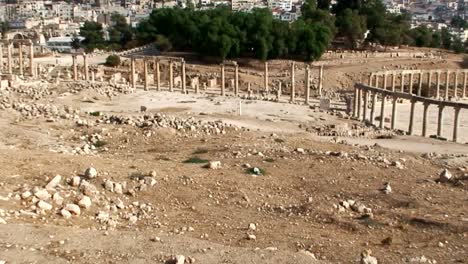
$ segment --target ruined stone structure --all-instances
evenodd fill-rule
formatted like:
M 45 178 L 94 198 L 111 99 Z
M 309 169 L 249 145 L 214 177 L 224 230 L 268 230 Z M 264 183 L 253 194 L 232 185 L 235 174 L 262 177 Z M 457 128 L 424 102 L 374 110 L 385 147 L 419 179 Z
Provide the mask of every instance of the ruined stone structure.
M 392 104 L 391 123 L 390 129 L 395 129 L 397 114 L 398 100 L 407 100 L 411 102 L 410 111 L 410 118 L 407 133 L 411 135 L 414 133 L 415 107 L 416 103 L 422 103 L 424 107 L 423 113 L 422 132 L 423 137 L 427 137 L 428 119 L 428 109 L 430 105 L 435 105 L 439 108 L 437 124 L 437 136 L 442 137 L 443 116 L 445 107 L 454 107 L 454 118 L 452 140 L 457 143 L 459 126 L 459 116 L 461 109 L 468 109 L 468 104 L 449 100 L 453 98 L 466 98 L 466 92 L 468 76 L 468 70 L 437 70 L 433 71 L 417 70 L 405 70 L 401 71 L 385 71 L 372 73 L 369 77 L 369 85 L 359 84 L 355 85 L 355 98 L 353 115 L 357 118 L 373 125 L 375 118 L 375 111 L 378 98 L 381 104 L 380 109 L 379 127 L 383 129 L 386 116 L 385 109 L 385 105 L 388 99 L 391 99 Z M 367 112 L 370 107 L 369 117 Z M 442 76 L 446 77 L 442 80 Z
M 23 53 L 25 52 L 29 54 L 27 71 L 30 76 L 35 76 L 34 59 L 34 48 L 33 44 L 31 40 L 15 39 L 10 40 L 4 40 L 0 41 L 0 72 L 3 74 L 17 74 L 21 76 L 25 76 L 25 59 Z M 7 61 L 5 70 L 4 60 L 3 56 L 5 47 L 6 47 Z M 17 50 L 17 63 L 15 63 L 16 60 L 13 59 L 15 47 Z

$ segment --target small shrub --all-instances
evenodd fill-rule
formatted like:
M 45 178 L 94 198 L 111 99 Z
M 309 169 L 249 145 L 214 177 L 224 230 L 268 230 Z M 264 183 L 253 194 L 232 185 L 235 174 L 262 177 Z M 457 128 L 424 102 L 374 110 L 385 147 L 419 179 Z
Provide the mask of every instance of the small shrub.
M 209 150 L 205 148 L 198 148 L 192 153 L 195 154 L 205 154 L 209 152 Z
M 197 157 L 192 157 L 184 161 L 184 163 L 198 164 L 202 164 L 207 163 L 210 161 L 208 160 Z
M 108 144 L 107 143 L 107 142 L 102 140 L 98 140 L 95 144 L 94 142 L 94 146 L 98 148 L 102 147 Z
M 109 55 L 106 59 L 106 60 L 105 64 L 108 66 L 112 67 L 116 67 L 120 65 L 121 63 L 120 57 L 117 55 Z

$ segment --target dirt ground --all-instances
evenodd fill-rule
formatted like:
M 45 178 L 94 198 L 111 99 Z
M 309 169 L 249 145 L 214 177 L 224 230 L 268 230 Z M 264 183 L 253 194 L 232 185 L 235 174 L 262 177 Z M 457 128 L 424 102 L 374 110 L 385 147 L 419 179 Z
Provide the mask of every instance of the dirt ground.
M 0 263 L 103 263 L 171 263 L 172 256 L 183 255 L 187 263 L 360 263 L 362 251 L 370 250 L 379 263 L 468 263 L 467 146 L 417 137 L 400 136 L 385 138 L 320 136 L 305 127 L 343 126 L 349 131 L 360 125 L 356 122 L 301 105 L 243 100 L 242 116 L 238 115 L 238 99 L 230 97 L 183 95 L 177 93 L 145 91 L 108 97 L 102 87 L 76 87 L 73 83 L 51 84 L 42 83 L 41 94 L 36 87 L 1 90 L 0 132 Z M 457 67 L 460 57 L 451 57 L 442 63 L 438 59 L 423 61 L 376 61 L 365 64 L 332 65 L 326 78 L 329 87 L 342 88 L 365 72 L 395 65 L 426 67 Z M 64 216 L 63 209 L 82 200 L 84 195 L 91 198 L 91 206 L 81 206 L 80 215 Z M 57 174 L 62 176 L 57 185 L 48 188 L 49 197 L 43 198 L 38 194 Z M 448 169 L 453 176 L 448 182 L 438 182 L 442 169 Z M 98 170 L 95 178 L 83 174 L 89 166 Z M 211 161 L 219 161 L 213 169 L 207 167 Z M 387 183 L 392 191 L 383 192 Z M 148 109 L 140 113 L 140 105 Z

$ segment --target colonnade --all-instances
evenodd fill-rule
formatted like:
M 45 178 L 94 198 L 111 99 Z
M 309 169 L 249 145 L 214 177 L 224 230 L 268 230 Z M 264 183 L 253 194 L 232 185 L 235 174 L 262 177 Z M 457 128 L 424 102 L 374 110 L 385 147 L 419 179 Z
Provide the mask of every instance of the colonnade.
M 34 63 L 33 65 L 34 57 L 34 48 L 32 40 L 12 39 L 14 40 L 4 40 L 0 41 L 0 72 L 3 74 L 14 74 L 14 69 L 18 68 L 18 74 L 22 76 L 25 75 L 25 69 L 23 51 L 24 53 L 24 46 L 26 46 L 29 54 L 29 58 L 28 73 L 30 76 L 34 76 Z M 17 68 L 14 64 L 13 58 L 15 45 L 16 44 L 18 48 L 18 61 Z M 7 48 L 7 57 L 6 55 L 7 60 L 6 71 L 4 65 L 4 46 L 8 47 Z
M 448 107 L 452 107 L 454 110 L 454 119 L 452 139 L 456 143 L 458 139 L 459 119 L 461 109 L 468 109 L 468 104 L 464 103 L 429 98 L 409 93 L 399 91 L 385 90 L 387 89 L 361 84 L 355 84 L 355 104 L 353 115 L 360 120 L 374 124 L 377 101 L 378 97 L 380 100 L 380 115 L 378 127 L 383 128 L 387 114 L 385 111 L 387 99 L 391 99 L 392 106 L 391 121 L 391 129 L 395 129 L 398 115 L 397 111 L 398 105 L 398 99 L 405 99 L 410 101 L 410 115 L 407 133 L 411 135 L 414 134 L 415 112 L 416 103 L 422 103 L 423 105 L 422 131 L 421 135 L 426 138 L 427 134 L 428 124 L 428 109 L 430 105 L 434 105 L 438 107 L 437 134 L 438 137 L 442 137 L 444 110 Z M 370 104 L 370 110 L 369 117 L 367 114 L 369 107 Z
M 381 88 L 385 90 L 405 92 L 419 96 L 432 97 L 436 99 L 442 99 L 447 100 L 451 97 L 460 98 L 466 98 L 467 96 L 468 70 L 464 69 L 465 70 L 413 70 L 391 71 L 385 71 L 375 72 L 370 75 L 368 85 L 372 87 Z
M 79 76 L 78 75 L 78 56 L 82 56 L 83 58 L 83 72 L 84 80 L 89 81 L 90 76 L 89 75 L 89 66 L 88 57 L 86 53 L 73 53 L 72 55 L 72 59 L 73 77 L 74 81 L 77 81 Z

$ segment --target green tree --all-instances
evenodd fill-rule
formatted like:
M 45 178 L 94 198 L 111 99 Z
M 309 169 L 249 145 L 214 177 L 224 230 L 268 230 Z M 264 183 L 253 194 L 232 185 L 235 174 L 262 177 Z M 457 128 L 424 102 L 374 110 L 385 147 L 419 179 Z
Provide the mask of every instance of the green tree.
M 109 55 L 106 59 L 106 60 L 105 64 L 108 66 L 112 67 L 116 67 L 120 65 L 121 63 L 120 57 L 117 55 Z
M 360 16 L 357 10 L 346 9 L 339 15 L 336 22 L 338 29 L 339 35 L 345 37 L 349 42 L 349 46 L 352 48 L 356 48 L 359 42 L 364 38 L 364 34 L 366 30 L 366 22 L 364 17 Z
M 318 9 L 327 10 L 327 11 L 330 10 L 331 4 L 331 0 L 317 0 L 317 7 Z
M 157 35 L 155 39 L 155 44 L 157 48 L 161 51 L 165 52 L 168 51 L 172 49 L 172 44 L 168 38 L 163 35 Z
M 442 47 L 446 49 L 450 49 L 450 48 L 452 44 L 452 36 L 448 29 L 446 28 L 442 28 L 441 33 L 441 37 Z
M 451 26 L 456 28 L 467 29 L 468 27 L 468 21 L 459 16 L 454 16 L 451 21 Z
M 456 37 L 452 43 L 451 49 L 456 53 L 458 54 L 466 52 L 465 51 L 465 49 L 464 44 L 461 39 L 457 37 L 457 39 Z
M 118 13 L 113 13 L 111 16 L 111 26 L 108 31 L 109 33 L 109 43 L 112 44 L 117 44 L 121 46 L 119 47 L 125 47 L 126 44 L 132 40 L 133 36 L 132 28 L 129 26 L 125 18 L 125 17 Z
M 73 49 L 78 50 L 80 47 L 81 49 L 82 44 L 81 46 L 81 41 L 75 33 L 73 36 L 71 45 Z
M 8 33 L 10 29 L 10 25 L 8 21 L 5 21 L 0 23 L 0 28 L 2 36 L 2 39 L 6 39 L 7 37 L 7 33 Z
M 84 37 L 84 39 L 83 43 L 89 51 L 90 48 L 91 50 L 104 43 L 103 33 L 103 29 L 101 24 L 96 22 L 90 21 L 86 21 L 82 27 L 80 29 L 80 36 Z

